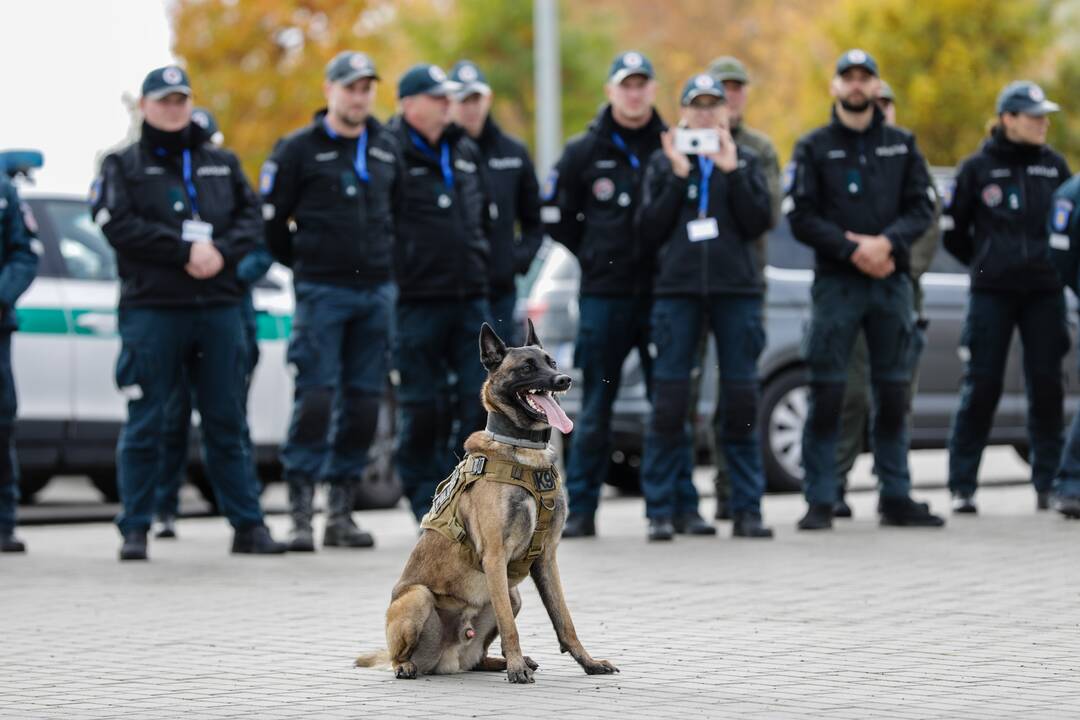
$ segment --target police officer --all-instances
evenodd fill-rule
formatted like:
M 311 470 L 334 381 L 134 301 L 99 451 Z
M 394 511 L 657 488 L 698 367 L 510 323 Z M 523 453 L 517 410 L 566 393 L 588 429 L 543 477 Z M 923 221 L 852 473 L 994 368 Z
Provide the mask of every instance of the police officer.
M 176 538 L 175 522 L 179 512 L 179 495 L 187 462 L 194 387 L 187 377 L 176 387 L 167 407 L 168 422 L 165 435 L 165 467 L 163 481 L 155 490 L 155 537 L 161 539 Z M 257 318 L 252 299 L 251 286 L 265 275 L 273 260 L 260 236 L 254 249 L 240 260 L 236 269 L 237 278 L 246 288 L 242 306 L 247 365 L 246 379 L 248 393 L 259 354 L 257 339 Z M 212 144 L 221 148 L 224 142 L 224 137 L 212 113 L 204 108 L 194 108 L 190 121 L 202 127 Z M 250 480 L 257 494 L 262 489 L 254 463 L 254 451 L 249 430 L 244 437 L 248 454 L 252 460 Z
M 395 368 L 398 374 L 399 428 L 396 464 L 409 502 L 417 521 L 427 512 L 437 483 L 446 476 L 468 435 L 484 426 L 485 413 L 478 396 L 485 376 L 476 351 L 476 331 L 488 318 L 490 200 L 483 179 L 483 156 L 462 128 L 450 122 L 450 97 L 458 88 L 440 67 L 421 63 L 410 68 L 398 82 L 400 113 L 387 123 L 402 149 L 405 165 L 402 209 L 396 222 L 395 271 L 401 295 L 396 314 Z M 454 429 L 448 446 L 437 406 L 452 373 L 456 392 L 450 420 Z
M 750 77 L 742 61 L 730 56 L 721 56 L 712 61 L 707 72 L 723 85 L 732 136 L 738 146 L 749 148 L 757 155 L 769 189 L 771 206 L 771 221 L 768 229 L 772 229 L 779 221 L 783 196 L 778 155 L 774 145 L 767 135 L 747 125 L 744 119 L 746 105 L 750 92 Z M 724 421 L 722 413 L 716 412 L 713 421 L 713 455 L 716 468 L 714 483 L 716 494 L 716 519 L 732 519 L 730 506 L 731 486 L 726 459 L 721 449 L 723 445 Z M 768 236 L 764 233 L 755 240 L 756 261 L 763 274 L 767 258 L 766 241 Z M 723 407 L 723 398 L 717 397 L 717 408 Z M 696 407 L 696 402 L 691 402 L 691 408 Z
M 120 560 L 146 560 L 147 531 L 151 523 L 155 489 L 162 481 L 162 451 L 167 402 L 185 375 L 194 379 L 208 474 L 221 508 L 236 531 L 232 548 L 237 553 L 282 553 L 287 547 L 272 540 L 249 478 L 244 399 L 244 348 L 241 305 L 244 289 L 236 277 L 236 264 L 249 252 L 262 232 L 257 201 L 234 154 L 209 144 L 202 128 L 191 121 L 191 90 L 187 75 L 180 67 L 168 66 L 151 71 L 144 80 L 139 105 L 144 117 L 140 140 L 105 158 L 93 194 L 92 215 L 117 253 L 121 287 L 118 323 L 122 346 L 116 368 L 116 383 L 128 400 L 128 418 L 118 442 L 118 479 L 123 509 L 117 521 L 124 538 Z
M 491 225 L 490 290 L 491 313 L 498 335 L 514 346 L 524 343 L 521 328 L 513 321 L 517 297 L 515 277 L 527 272 L 543 240 L 543 228 L 540 222 L 539 189 L 534 168 L 526 147 L 521 141 L 504 133 L 491 116 L 492 93 L 484 75 L 475 64 L 467 60 L 460 60 L 451 70 L 450 79 L 460 85 L 452 104 L 452 117 L 478 146 L 483 157 L 488 187 L 496 208 Z
M 17 401 L 11 361 L 11 337 L 17 326 L 15 303 L 31 284 L 36 274 L 38 260 L 30 245 L 30 235 L 24 222 L 19 198 L 16 189 L 5 173 L 0 172 L 0 552 L 25 552 L 25 544 L 15 536 L 16 514 L 19 497 L 19 476 L 14 443 L 14 430 Z
M 651 358 L 648 351 L 648 321 L 651 302 L 653 255 L 634 233 L 633 219 L 646 161 L 660 146 L 660 134 L 667 128 L 654 107 L 655 83 L 652 63 L 639 52 L 627 51 L 614 58 L 606 85 L 607 102 L 585 132 L 571 139 L 544 186 L 542 218 L 551 237 L 575 254 L 581 266 L 580 315 L 574 362 L 583 372 L 583 398 L 567 467 L 567 482 L 570 510 L 562 537 L 595 536 L 594 517 L 611 458 L 611 409 L 619 387 L 623 360 L 636 347 L 647 379 L 651 384 Z
M 354 489 L 361 476 L 376 429 L 379 407 L 387 376 L 396 289 L 392 281 L 394 232 L 401 178 L 401 155 L 394 137 L 371 114 L 378 74 L 370 58 L 361 52 L 342 51 L 327 64 L 323 86 L 327 107 L 317 112 L 311 124 L 281 139 L 263 168 L 260 180 L 268 245 L 275 258 L 293 268 L 296 308 L 287 359 L 295 368 L 294 405 L 287 438 L 280 454 L 288 487 L 293 528 L 289 549 L 313 552 L 312 503 L 316 483 L 328 483 L 328 518 L 323 538 L 325 546 L 372 547 L 373 536 L 359 529 L 352 518 Z
M 834 509 L 834 516 L 848 518 L 853 514 L 845 498 L 847 476 L 863 448 L 869 422 L 871 401 L 869 360 L 865 334 L 859 331 L 850 361 L 841 417 L 841 434 L 838 446 L 838 473 L 840 484 L 838 499 Z M 938 246 L 940 234 L 938 223 L 941 213 L 941 203 L 935 189 L 935 217 L 927 229 L 910 247 L 909 273 L 912 280 L 915 312 L 918 318 L 916 328 L 920 335 L 920 348 L 927 323 L 922 311 L 922 290 L 920 278 L 928 270 Z M 887 125 L 896 126 L 895 98 L 891 87 L 882 80 L 876 103 L 882 112 Z M 913 361 L 910 397 L 914 397 L 918 380 L 919 360 L 917 356 Z
M 1080 201 L 1080 175 L 1075 175 L 1055 192 L 1048 222 L 1050 233 L 1049 237 L 1050 255 L 1064 284 L 1080 297 L 1080 213 L 1076 210 Z M 1067 518 L 1080 519 L 1080 413 L 1074 417 L 1058 471 L 1053 482 L 1054 508 Z
M 918 350 L 909 267 L 910 246 L 930 225 L 933 209 L 926 164 L 911 133 L 885 124 L 883 114 L 873 102 L 880 89 L 876 62 L 864 50 L 852 49 L 840 56 L 830 88 L 835 101 L 831 123 L 801 138 L 794 149 L 795 173 L 790 221 L 795 238 L 815 249 L 816 267 L 812 295 L 812 317 L 803 348 L 811 379 L 810 407 L 803 438 L 805 496 L 810 507 L 798 526 L 805 531 L 831 528 L 837 493 L 837 444 L 847 367 L 858 330 L 865 331 L 869 352 L 875 409 L 872 432 L 875 460 L 881 483 L 881 524 L 904 526 L 941 526 L 944 521 L 910 498 L 907 416 L 911 370 Z
M 691 78 L 681 94 L 682 120 L 679 129 L 662 134 L 662 147 L 649 158 L 636 223 L 641 242 L 658 247 L 658 255 L 651 323 L 652 343 L 656 350 L 652 416 L 646 436 L 641 478 L 650 522 L 649 540 L 671 540 L 676 529 L 697 534 L 715 534 L 715 529 L 700 517 L 691 476 L 693 447 L 687 424 L 691 372 L 702 324 L 708 323 L 715 337 L 722 385 L 723 449 L 732 473 L 734 536 L 771 537 L 772 531 L 762 526 L 760 506 L 764 480 L 756 420 L 758 390 L 757 359 L 766 342 L 762 316 L 764 285 L 762 270 L 755 256 L 754 243 L 771 223 L 770 195 L 758 155 L 748 148 L 738 148 L 731 135 L 723 85 L 708 73 Z M 718 131 L 720 151 L 688 155 L 676 148 L 675 135 L 683 129 Z
M 1065 159 L 1045 143 L 1051 114 L 1059 109 L 1034 82 L 1014 82 L 1004 87 L 997 100 L 998 121 L 978 151 L 960 163 L 946 216 L 945 248 L 971 269 L 971 294 L 960 346 L 964 372 L 959 404 L 949 440 L 949 484 L 955 513 L 977 513 L 974 497 L 978 470 L 1000 396 L 1008 352 L 1014 330 L 1019 328 L 1028 401 L 1028 430 L 1031 447 L 1031 470 L 1039 509 L 1048 509 L 1051 487 L 1063 447 L 1063 383 L 1061 361 L 1069 346 L 1062 285 L 1050 260 L 1046 219 L 1051 209 L 1054 191 L 1071 175 Z

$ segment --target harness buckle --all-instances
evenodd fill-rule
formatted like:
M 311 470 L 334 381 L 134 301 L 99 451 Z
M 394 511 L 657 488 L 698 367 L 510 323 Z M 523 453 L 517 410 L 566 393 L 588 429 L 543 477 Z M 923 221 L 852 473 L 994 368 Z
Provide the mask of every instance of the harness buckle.
M 486 456 L 478 455 L 473 458 L 473 465 L 471 471 L 472 475 L 483 475 L 486 464 Z

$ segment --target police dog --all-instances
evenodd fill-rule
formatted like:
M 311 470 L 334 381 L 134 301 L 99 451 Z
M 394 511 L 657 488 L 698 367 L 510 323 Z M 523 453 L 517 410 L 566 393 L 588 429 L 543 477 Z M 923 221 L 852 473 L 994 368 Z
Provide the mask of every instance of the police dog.
M 500 482 L 476 482 L 461 494 L 457 511 L 481 566 L 460 550 L 465 546 L 430 528 L 423 531 L 393 591 L 386 622 L 387 649 L 357 657 L 357 667 L 391 666 L 397 678 L 411 679 L 420 674 L 442 674 L 469 671 L 506 671 L 510 683 L 532 683 L 537 664 L 522 653 L 515 618 L 522 604 L 516 582 L 508 577 L 508 563 L 526 556 L 538 516 L 536 501 L 527 489 Z M 489 415 L 499 415 L 526 437 L 530 431 L 545 431 L 553 427 L 566 434 L 574 427 L 554 397 L 570 388 L 571 378 L 558 372 L 555 361 L 543 350 L 530 321 L 526 346 L 508 348 L 487 323 L 482 326 L 479 339 L 481 360 L 488 372 L 481 396 Z M 619 671 L 610 661 L 593 659 L 578 638 L 565 601 L 556 559 L 556 549 L 566 517 L 565 492 L 559 491 L 547 541 L 529 571 L 553 625 L 562 652 L 569 652 L 588 674 L 607 674 Z M 473 432 L 464 445 L 467 452 L 543 470 L 554 466 L 555 452 L 548 446 L 526 448 L 495 432 Z M 491 657 L 487 651 L 496 637 L 500 635 L 503 657 Z

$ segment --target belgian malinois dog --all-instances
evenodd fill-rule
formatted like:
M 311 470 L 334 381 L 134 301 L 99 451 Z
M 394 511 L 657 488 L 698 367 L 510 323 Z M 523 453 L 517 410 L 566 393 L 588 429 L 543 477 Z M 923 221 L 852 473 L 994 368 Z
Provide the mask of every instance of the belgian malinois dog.
M 506 671 L 510 683 L 532 683 L 537 664 L 522 653 L 515 618 L 522 605 L 517 585 L 524 577 L 507 572 L 529 554 L 541 507 L 530 490 L 504 482 L 476 481 L 459 494 L 456 514 L 468 542 L 456 542 L 433 528 L 424 529 L 394 589 L 386 620 L 387 650 L 359 656 L 357 667 L 391 666 L 397 678 L 415 679 L 418 674 L 441 674 L 468 671 Z M 530 321 L 526 346 L 509 348 L 485 322 L 479 337 L 481 361 L 489 373 L 482 389 L 482 401 L 489 414 L 488 429 L 471 434 L 464 446 L 469 458 L 483 455 L 490 464 L 514 465 L 516 473 L 551 478 L 556 455 L 546 441 L 552 427 L 566 434 L 574 427 L 555 398 L 570 387 L 572 378 L 559 372 L 554 361 L 543 349 Z M 619 671 L 610 661 L 593 659 L 579 640 L 566 605 L 555 555 L 566 515 L 565 491 L 554 484 L 553 510 L 545 508 L 551 523 L 541 550 L 528 569 L 554 627 L 562 652 L 569 652 L 588 674 L 607 674 Z M 498 635 L 501 639 L 503 657 L 488 656 L 488 649 Z

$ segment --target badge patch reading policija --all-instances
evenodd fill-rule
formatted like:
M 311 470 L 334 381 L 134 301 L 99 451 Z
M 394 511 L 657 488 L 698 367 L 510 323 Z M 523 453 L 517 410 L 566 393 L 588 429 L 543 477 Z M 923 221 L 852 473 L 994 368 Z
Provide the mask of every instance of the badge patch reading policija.
M 999 185 L 995 184 L 990 184 L 983 188 L 981 195 L 984 204 L 988 207 L 996 207 L 1000 205 L 1004 197 L 1003 191 Z
M 1060 199 L 1055 202 L 1052 220 L 1052 226 L 1055 232 L 1064 233 L 1068 226 L 1074 206 L 1070 200 L 1064 199 Z
M 598 201 L 603 202 L 609 201 L 615 195 L 615 184 L 610 178 L 602 177 L 593 182 L 592 189 L 593 195 Z

